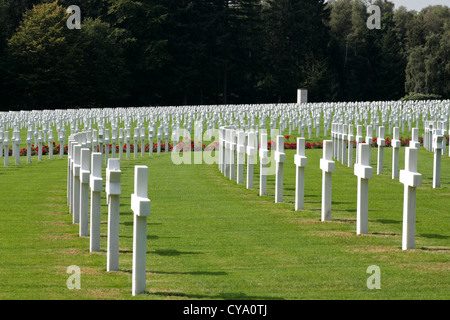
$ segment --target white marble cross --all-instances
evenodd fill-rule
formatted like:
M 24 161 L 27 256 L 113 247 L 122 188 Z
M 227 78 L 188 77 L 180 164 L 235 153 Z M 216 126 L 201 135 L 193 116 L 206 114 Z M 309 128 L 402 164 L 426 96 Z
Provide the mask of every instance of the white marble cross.
M 322 194 L 321 221 L 327 221 L 331 220 L 331 211 L 332 189 L 332 174 L 335 170 L 335 163 L 332 159 L 333 155 L 333 140 L 324 140 L 323 147 L 323 158 L 320 159 L 320 169 L 323 171 L 322 176 Z
M 409 147 L 407 147 L 405 153 L 405 170 L 400 170 L 400 182 L 404 184 L 403 220 L 402 247 L 403 250 L 411 249 L 415 249 L 415 232 L 416 210 L 416 188 L 421 186 L 422 182 L 422 175 L 417 172 L 417 167 L 418 149 Z
M 268 138 L 267 133 L 263 133 L 262 132 L 260 141 L 261 143 L 261 147 L 259 151 L 260 163 L 260 183 L 259 194 L 260 196 L 267 195 L 267 168 L 269 160 L 268 142 Z
M 73 171 L 73 175 L 72 182 L 73 180 L 72 190 L 73 194 L 72 198 L 73 206 L 73 224 L 79 223 L 80 203 L 80 181 L 81 159 L 81 145 L 77 142 L 72 143 Z
M 304 210 L 304 180 L 305 174 L 304 172 L 307 165 L 307 158 L 305 155 L 305 138 L 299 137 L 297 140 L 297 152 L 294 158 L 294 162 L 296 166 L 296 173 L 295 196 L 295 210 Z
M 440 187 L 441 165 L 441 156 L 443 148 L 444 140 L 445 139 L 440 129 L 436 129 L 433 133 L 433 146 L 432 146 L 434 151 L 433 170 L 433 182 L 432 187 L 434 188 L 438 188 Z
M 286 157 L 284 150 L 284 136 L 279 134 L 276 138 L 276 146 L 275 157 L 276 167 L 275 190 L 275 203 L 283 202 L 283 172 L 284 164 Z
M 90 215 L 90 252 L 96 252 L 100 251 L 100 238 L 101 216 L 101 192 L 103 189 L 102 166 L 103 158 L 101 153 L 96 152 L 91 154 L 90 184 L 91 192 Z
M 359 145 L 363 142 L 363 138 L 362 133 L 363 129 L 362 125 L 357 125 L 356 145 L 356 163 L 359 163 L 359 157 L 358 159 L 359 149 Z
M 371 149 L 369 144 L 365 143 L 360 145 L 359 150 L 358 149 L 360 162 L 354 165 L 354 174 L 358 177 L 357 194 L 357 234 L 368 234 L 368 200 L 369 194 L 368 187 L 369 189 L 368 179 L 372 178 L 372 168 L 370 165 Z
M 393 139 L 391 140 L 392 154 L 392 179 L 397 179 L 399 176 L 399 152 L 401 144 L 401 142 L 399 139 L 399 127 L 394 127 L 393 130 Z
M 244 183 L 243 175 L 243 171 L 245 160 L 245 144 L 244 146 L 245 138 L 245 132 L 241 130 L 237 132 L 237 172 L 236 176 L 237 184 L 241 184 Z
M 79 223 L 80 221 L 79 230 L 79 236 L 81 237 L 89 235 L 89 228 L 88 230 L 89 222 L 89 193 L 90 173 L 90 169 L 91 165 L 90 163 L 91 157 L 89 148 L 82 148 L 80 152 L 81 152 L 80 182 L 80 202 L 79 217 L 80 215 Z
M 348 167 L 353 167 L 353 143 L 354 139 L 353 130 L 353 125 L 351 124 L 349 124 L 348 131 L 348 141 L 347 164 Z
M 383 126 L 379 126 L 378 129 L 377 146 L 378 144 L 377 161 L 377 175 L 381 175 L 383 172 L 383 149 L 385 145 L 385 137 L 384 139 L 385 131 L 385 127 Z
M 6 131 L 4 133 L 3 147 L 4 159 L 4 166 L 8 166 L 9 164 L 9 133 L 10 132 Z
M 147 234 L 147 217 L 150 216 L 150 207 L 151 203 L 147 196 L 148 190 L 148 166 L 135 166 L 134 185 L 134 192 L 131 196 L 131 208 L 134 214 L 133 245 L 133 256 L 132 279 L 132 295 L 134 296 L 145 292 L 146 284 L 146 268 Z
M 119 231 L 120 209 L 121 179 L 120 159 L 109 159 L 106 171 L 106 183 L 105 190 L 107 195 L 108 211 L 108 227 L 107 250 L 107 271 L 118 271 L 119 253 Z
M 255 141 L 255 133 L 251 130 L 248 134 L 247 156 L 247 181 L 246 188 L 248 189 L 252 189 L 253 187 L 253 178 L 255 159 L 256 154 Z

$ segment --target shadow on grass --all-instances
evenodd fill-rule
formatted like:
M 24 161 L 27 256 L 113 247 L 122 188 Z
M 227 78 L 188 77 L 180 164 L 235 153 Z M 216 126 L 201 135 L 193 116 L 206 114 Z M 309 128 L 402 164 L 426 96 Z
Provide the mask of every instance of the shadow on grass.
M 216 295 L 192 294 L 185 293 L 181 292 L 147 292 L 144 294 L 151 296 L 155 296 L 176 297 L 194 299 L 212 299 L 235 300 L 284 300 L 283 298 L 270 296 L 250 296 L 243 293 L 220 293 Z
M 437 234 L 420 234 L 419 236 L 432 239 L 449 239 L 450 237 L 450 236 L 441 235 Z
M 156 255 L 165 256 L 172 256 L 189 255 L 193 255 L 204 254 L 200 252 L 184 251 L 186 252 L 175 250 L 177 249 L 164 249 L 166 250 L 161 250 L 149 251 L 146 253 L 158 254 Z
M 155 274 L 182 275 L 198 275 L 217 276 L 223 276 L 228 275 L 228 273 L 221 271 L 216 272 L 210 271 L 201 271 L 181 272 L 176 272 L 156 271 L 150 271 L 150 272 Z
M 442 247 L 421 247 L 420 249 L 422 250 L 436 252 L 450 253 L 450 248 Z
M 378 219 L 374 221 L 379 222 L 385 224 L 399 224 L 403 222 L 401 221 L 400 221 L 389 219 Z

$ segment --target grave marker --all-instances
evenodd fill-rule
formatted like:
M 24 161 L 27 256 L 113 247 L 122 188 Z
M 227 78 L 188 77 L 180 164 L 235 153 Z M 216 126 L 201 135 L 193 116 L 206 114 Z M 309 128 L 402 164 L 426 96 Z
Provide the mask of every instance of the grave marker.
M 276 171 L 275 195 L 275 203 L 283 202 L 283 169 L 286 156 L 284 152 L 284 136 L 279 134 L 276 138 L 276 149 L 275 153 Z
M 368 215 L 369 179 L 372 178 L 372 168 L 370 165 L 371 150 L 370 146 L 366 143 L 360 145 L 359 151 L 359 155 L 360 163 L 355 164 L 354 169 L 354 174 L 358 177 L 357 188 L 357 234 L 368 234 Z
M 91 192 L 90 215 L 90 252 L 100 252 L 100 238 L 101 216 L 101 192 L 103 187 L 102 170 L 102 166 L 103 158 L 101 153 L 96 152 L 91 154 L 91 167 L 90 184 Z
M 294 162 L 296 166 L 296 176 L 295 199 L 295 209 L 296 211 L 304 209 L 304 174 L 305 168 L 307 164 L 307 159 L 305 155 L 305 138 L 301 137 L 297 139 L 297 152 L 294 158 Z
M 109 159 L 106 171 L 106 189 L 108 208 L 108 225 L 107 248 L 107 271 L 118 271 L 119 269 L 118 265 L 119 259 L 119 231 L 120 209 L 121 179 L 120 160 L 116 159 Z
M 82 148 L 80 152 L 81 152 L 80 182 L 80 209 L 79 213 L 80 217 L 79 234 L 80 237 L 87 236 L 89 235 L 88 229 L 89 215 L 89 193 L 90 171 L 90 163 L 91 157 L 89 148 Z
M 134 194 L 131 195 L 131 208 L 134 213 L 133 247 L 133 257 L 132 280 L 132 295 L 134 296 L 145 292 L 146 282 L 146 268 L 147 234 L 147 217 L 150 216 L 150 201 L 147 196 L 148 190 L 148 166 L 135 166 L 134 189 Z
M 321 217 L 322 221 L 327 221 L 331 220 L 331 211 L 332 189 L 332 174 L 335 170 L 335 164 L 332 159 L 333 155 L 333 140 L 325 140 L 323 144 L 323 158 L 320 159 L 320 168 L 323 172 L 322 175 L 322 206 L 321 210 L 322 212 Z
M 399 139 L 399 127 L 394 127 L 393 130 L 393 138 L 391 141 L 391 147 L 393 148 L 392 155 L 393 153 L 392 164 L 392 179 L 397 179 L 399 176 L 399 152 L 401 144 L 401 142 Z
M 268 137 L 266 133 L 262 133 L 260 141 L 261 141 L 261 146 L 259 154 L 260 158 L 260 187 L 259 194 L 260 196 L 267 195 L 267 168 L 269 160 L 268 152 Z
M 411 249 L 415 249 L 415 232 L 416 210 L 416 188 L 421 186 L 422 180 L 422 175 L 417 172 L 417 162 L 418 150 L 417 148 L 407 147 L 405 153 L 405 170 L 400 170 L 400 182 L 404 184 L 403 220 L 402 247 L 403 250 Z

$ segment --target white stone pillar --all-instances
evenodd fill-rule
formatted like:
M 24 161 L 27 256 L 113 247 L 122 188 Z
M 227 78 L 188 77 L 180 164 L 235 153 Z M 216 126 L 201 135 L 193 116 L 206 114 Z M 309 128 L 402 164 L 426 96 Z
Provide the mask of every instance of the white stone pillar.
M 224 147 L 225 149 L 224 142 L 224 135 L 225 135 L 223 127 L 219 127 L 219 169 L 222 174 L 224 174 Z
M 161 134 L 159 131 L 157 134 L 157 154 L 159 155 L 161 152 Z
M 42 161 L 42 155 L 43 141 L 42 132 L 43 131 L 39 130 L 38 135 L 38 140 L 37 138 L 38 144 L 38 160 L 41 161 Z
M 262 133 L 260 141 L 261 141 L 261 147 L 259 152 L 260 162 L 260 179 L 259 194 L 260 196 L 267 195 L 267 169 L 269 157 L 268 152 L 268 137 L 266 133 Z
M 3 131 L 0 127 L 0 157 L 3 157 L 3 146 L 4 136 L 3 138 L 4 134 Z
M 149 126 L 149 131 L 148 135 L 149 143 L 149 156 L 152 156 L 153 154 L 153 127 L 151 126 Z M 176 141 L 178 142 L 178 138 Z M 175 146 L 174 144 L 174 148 L 175 150 Z
M 422 179 L 422 175 L 417 172 L 417 163 L 418 149 L 409 147 L 407 147 L 405 154 L 405 170 L 400 170 L 400 182 L 404 184 L 403 222 L 402 245 L 402 250 L 415 249 L 415 238 L 416 204 L 416 188 L 421 186 Z
M 322 210 L 321 219 L 323 221 L 327 221 L 331 220 L 331 211 L 332 189 L 332 174 L 335 170 L 335 163 L 332 159 L 333 153 L 333 140 L 324 140 L 323 147 L 323 158 L 320 159 L 320 167 L 323 172 L 322 177 L 322 205 L 321 212 Z
M 440 129 L 436 129 L 434 134 L 433 135 L 433 148 L 434 152 L 433 169 L 433 182 L 432 187 L 434 188 L 438 188 L 440 187 L 441 165 L 441 156 L 444 142 L 444 138 Z
M 90 163 L 91 157 L 89 148 L 81 148 L 81 156 L 80 179 L 80 207 L 79 211 L 80 216 L 79 235 L 81 237 L 89 235 L 89 194 L 90 170 Z
M 225 129 L 225 134 L 224 143 L 225 147 L 224 158 L 224 176 L 229 178 L 230 174 L 230 133 L 230 129 Z
M 103 158 L 103 152 L 104 154 L 103 150 L 104 136 L 103 128 L 99 128 L 98 135 L 99 152 L 102 154 L 102 160 Z
M 100 241 L 101 219 L 101 192 L 103 187 L 102 170 L 102 154 L 97 152 L 91 154 L 91 167 L 90 184 L 91 192 L 90 215 L 90 252 L 100 252 Z
M 249 189 L 253 188 L 253 177 L 255 160 L 256 150 L 254 144 L 254 139 L 255 133 L 251 131 L 248 134 L 247 156 L 247 181 L 246 188 Z
M 31 163 L 31 157 L 32 149 L 31 151 L 32 137 L 32 131 L 28 129 L 26 142 L 27 144 L 27 162 L 30 163 Z
M 296 174 L 295 197 L 295 211 L 302 210 L 304 209 L 304 177 L 305 173 L 304 172 L 307 165 L 307 159 L 305 155 L 305 138 L 301 137 L 297 139 L 297 152 L 294 158 L 294 162 L 296 166 Z
M 123 128 L 119 128 L 119 160 L 123 161 L 123 151 L 124 143 Z
M 230 138 L 229 146 L 230 148 L 229 153 L 229 157 L 230 169 L 229 176 L 230 180 L 234 180 L 236 175 L 235 159 L 236 157 L 236 135 L 235 130 L 230 130 L 230 134 L 229 138 Z
M 52 160 L 53 158 L 53 133 L 51 129 L 48 134 L 48 138 L 49 154 L 49 159 Z
M 372 168 L 370 165 L 371 149 L 369 145 L 366 143 L 360 145 L 359 151 L 359 155 L 360 163 L 355 164 L 354 169 L 354 174 L 358 177 L 357 194 L 357 234 L 368 234 L 368 206 L 369 190 L 368 192 L 369 184 L 369 179 L 372 178 Z
M 119 231 L 120 209 L 121 179 L 120 160 L 116 159 L 109 159 L 106 171 L 106 190 L 108 205 L 108 228 L 107 251 L 107 271 L 118 271 L 119 269 L 118 265 L 119 261 Z
M 130 158 L 131 147 L 130 143 L 131 143 L 130 129 L 128 127 L 126 130 L 125 142 L 126 140 L 126 159 L 129 160 Z
M 9 166 L 9 133 L 10 132 L 6 131 L 4 133 L 3 148 L 4 152 L 4 166 Z
M 353 167 L 353 143 L 354 139 L 353 130 L 353 126 L 351 123 L 349 126 L 348 137 L 347 164 L 348 167 Z
M 15 135 L 14 144 L 15 152 L 14 157 L 15 155 L 15 165 L 20 164 L 20 145 L 21 141 L 20 136 L 20 132 L 18 128 L 17 127 L 14 131 Z
M 245 161 L 245 144 L 244 146 L 245 138 L 245 132 L 243 131 L 238 131 L 237 136 L 237 175 L 236 173 L 237 184 L 242 184 L 244 183 L 243 172 Z
M 132 295 L 134 296 L 145 292 L 146 284 L 146 271 L 147 237 L 147 217 L 150 216 L 150 201 L 147 196 L 148 190 L 148 166 L 135 166 L 134 187 L 134 194 L 131 195 L 131 208 L 134 213 L 133 247 L 132 287 Z
M 308 93 L 307 89 L 298 89 L 297 92 L 297 103 L 300 104 L 307 103 Z
M 347 163 L 347 129 L 348 131 L 346 123 L 340 126 L 342 126 L 341 133 L 341 161 L 343 165 L 346 165 Z
M 370 148 L 373 142 L 373 135 L 372 137 L 373 132 L 372 125 L 368 125 L 367 127 L 367 131 L 366 133 L 367 135 L 365 137 L 365 141 L 368 145 L 369 143 L 369 146 Z
M 275 193 L 275 203 L 283 202 L 283 181 L 284 163 L 286 157 L 284 151 L 284 136 L 279 134 L 276 138 L 276 149 L 275 154 L 276 170 Z
M 109 157 L 110 150 L 109 146 L 110 140 L 109 129 L 106 129 L 105 132 L 104 140 L 105 144 L 105 165 L 107 165 Z
M 64 156 L 65 139 L 65 130 L 63 129 L 61 129 L 59 135 L 60 152 L 60 158 L 63 158 Z
M 153 154 L 153 135 L 149 135 L 149 156 L 152 156 Z
M 79 223 L 80 203 L 80 180 L 81 158 L 81 145 L 74 141 L 73 146 L 73 153 L 72 155 L 74 160 L 73 165 L 73 176 L 72 180 L 73 180 L 72 190 L 73 194 L 72 198 L 73 206 L 73 224 Z
M 377 146 L 378 144 L 377 161 L 377 175 L 381 175 L 383 172 L 383 149 L 385 145 L 385 137 L 384 139 L 385 131 L 385 127 L 383 126 L 379 126 L 378 129 Z
M 137 128 L 134 128 L 134 133 L 133 137 L 134 147 L 133 152 L 135 160 L 138 156 L 139 140 L 139 127 L 135 127 Z
M 145 155 L 145 128 L 143 127 L 141 127 L 141 137 L 140 135 L 141 143 L 140 141 L 141 149 L 141 157 L 144 157 Z M 167 150 L 168 150 L 168 142 L 167 144 Z M 166 140 L 168 140 L 167 138 Z M 167 151 L 165 151 L 167 152 L 169 151 Z
M 117 130 L 116 128 L 112 128 L 111 135 L 111 141 L 112 147 L 111 154 L 111 158 L 116 158 L 116 153 L 117 135 Z
M 392 179 L 398 179 L 399 175 L 399 152 L 401 144 L 401 142 L 399 139 L 399 127 L 394 127 L 393 130 L 393 139 L 391 140 L 392 154 Z
M 409 147 L 413 148 L 420 149 L 419 134 L 419 129 L 417 128 L 413 128 L 412 131 L 412 137 L 410 142 L 409 143 Z
M 72 198 L 73 194 L 72 190 L 73 184 L 73 160 L 72 156 L 73 146 L 72 144 L 74 141 L 72 137 L 73 136 L 69 136 L 68 145 L 68 155 L 67 186 L 67 203 L 69 207 L 69 213 L 73 213 L 73 203 Z
M 359 144 L 361 144 L 363 140 L 362 131 L 363 128 L 362 125 L 357 125 L 356 145 L 356 163 L 359 163 L 358 155 L 359 153 Z

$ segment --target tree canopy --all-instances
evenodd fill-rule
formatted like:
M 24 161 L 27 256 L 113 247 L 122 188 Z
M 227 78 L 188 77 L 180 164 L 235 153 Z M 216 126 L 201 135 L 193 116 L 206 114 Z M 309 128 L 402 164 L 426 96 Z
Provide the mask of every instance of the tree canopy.
M 350 101 L 395 100 L 414 93 L 450 98 L 450 9 L 446 6 L 430 6 L 420 12 L 410 11 L 403 7 L 395 9 L 390 1 L 372 0 L 273 0 L 141 0 L 84 0 L 2 0 L 0 4 L 0 107 L 4 110 L 48 108 L 70 108 L 159 105 L 294 102 L 297 88 L 308 88 L 310 101 Z M 367 6 L 372 3 L 381 7 L 381 29 L 369 29 L 366 24 L 368 17 Z M 78 5 L 81 9 L 81 29 L 67 29 L 66 22 L 69 16 L 65 9 L 71 5 Z

